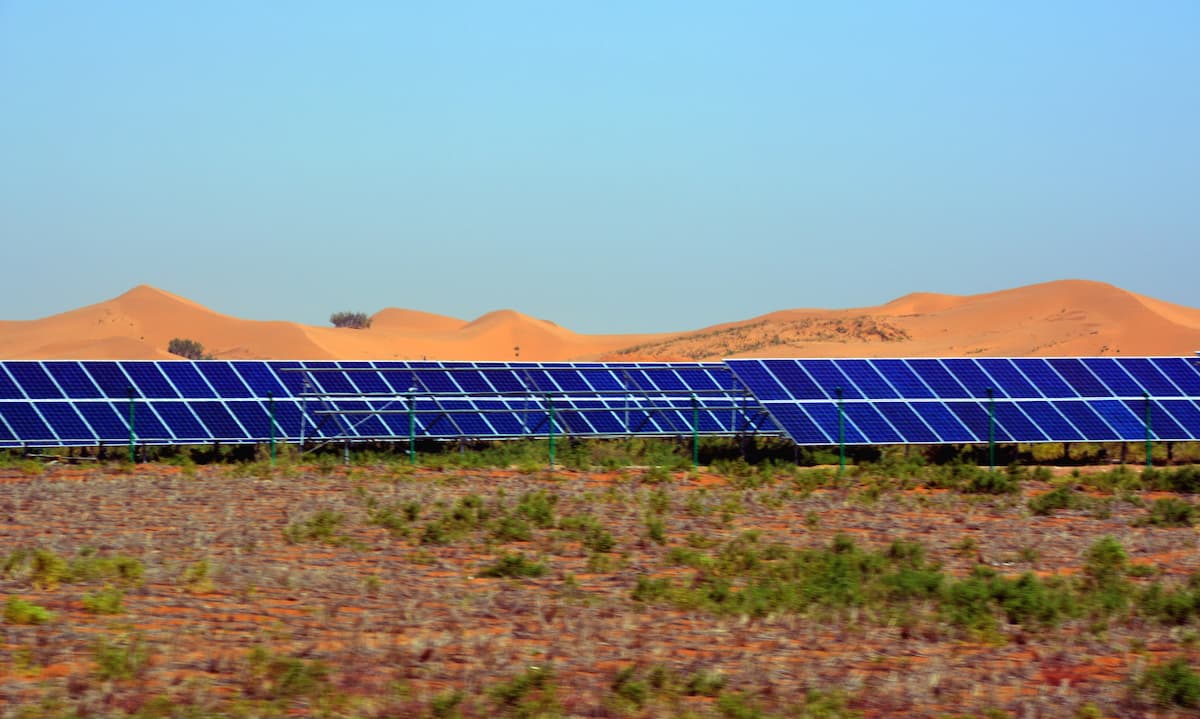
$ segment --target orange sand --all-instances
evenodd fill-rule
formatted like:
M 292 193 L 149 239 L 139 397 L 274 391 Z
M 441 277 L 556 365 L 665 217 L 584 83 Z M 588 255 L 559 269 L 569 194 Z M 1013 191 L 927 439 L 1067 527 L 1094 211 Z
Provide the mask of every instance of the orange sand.
M 166 345 L 174 336 L 196 340 L 218 359 L 407 359 L 514 360 L 540 361 L 579 360 L 717 359 L 730 356 L 804 357 L 973 355 L 990 356 L 1066 355 L 1180 355 L 1200 349 L 1200 310 L 1137 295 L 1107 284 L 1080 280 L 1066 280 L 965 297 L 915 292 L 878 307 L 836 310 L 792 309 L 694 331 L 643 335 L 586 335 L 510 310 L 497 310 L 470 321 L 394 307 L 379 311 L 366 331 L 312 326 L 282 321 L 254 321 L 223 315 L 172 293 L 142 285 L 112 300 L 32 321 L 0 321 L 0 359 L 99 358 L 126 359 L 170 359 Z

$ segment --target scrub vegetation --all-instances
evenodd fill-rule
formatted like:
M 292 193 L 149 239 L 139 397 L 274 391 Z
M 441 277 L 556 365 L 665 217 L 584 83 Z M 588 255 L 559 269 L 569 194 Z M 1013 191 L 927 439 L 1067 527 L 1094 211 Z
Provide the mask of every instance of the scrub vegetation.
M 1189 716 L 1200 704 L 1200 549 L 1193 525 L 1198 484 L 1194 466 L 1038 466 L 1017 460 L 989 472 L 970 449 L 952 455 L 885 449 L 838 464 L 837 451 L 779 452 L 769 444 L 706 443 L 701 468 L 691 468 L 689 448 L 674 442 L 563 443 L 550 470 L 544 441 L 419 454 L 415 465 L 402 452 L 356 451 L 347 466 L 338 455 L 220 456 L 208 448 L 176 451 L 148 464 L 53 465 L 33 474 L 18 456 L 0 461 L 0 597 L 4 607 L 0 638 L 0 717 L 328 716 L 333 717 L 858 717 Z

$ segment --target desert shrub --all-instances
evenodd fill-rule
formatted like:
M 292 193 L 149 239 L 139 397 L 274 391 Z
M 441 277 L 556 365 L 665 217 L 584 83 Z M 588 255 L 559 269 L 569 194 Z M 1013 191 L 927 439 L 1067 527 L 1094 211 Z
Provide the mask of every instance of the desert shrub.
M 1168 662 L 1148 668 L 1139 679 L 1137 685 L 1140 690 L 1151 697 L 1157 705 L 1165 708 L 1175 706 L 1189 708 L 1200 706 L 1200 678 L 1184 658 L 1178 657 Z
M 1189 623 L 1200 613 L 1200 592 L 1196 587 L 1198 577 L 1194 576 L 1186 587 L 1164 587 L 1161 582 L 1156 582 L 1141 592 L 1136 603 L 1137 610 L 1142 616 L 1153 619 L 1162 624 L 1179 626 Z
M 1195 523 L 1196 507 L 1191 503 L 1172 497 L 1156 499 L 1150 508 L 1149 514 L 1136 522 L 1139 526 L 1180 527 L 1191 527 Z
M 684 692 L 690 696 L 704 696 L 715 697 L 720 694 L 726 683 L 726 679 L 720 672 L 702 669 L 688 676 L 684 681 Z
M 506 554 L 499 558 L 495 563 L 482 570 L 478 575 L 484 577 L 502 577 L 515 578 L 544 576 L 547 570 L 546 566 L 539 562 L 530 561 L 521 553 Z
M 341 311 L 333 313 L 330 317 L 330 321 L 333 326 L 340 328 L 361 329 L 365 329 L 371 327 L 371 319 L 366 313 L 358 312 Z
M 1109 615 L 1125 610 L 1131 598 L 1131 586 L 1127 578 L 1129 566 L 1128 556 L 1121 544 L 1112 536 L 1105 536 L 1093 543 L 1084 554 L 1083 587 L 1086 599 L 1099 613 Z
M 1147 487 L 1167 491 L 1192 494 L 1200 492 L 1200 465 L 1193 464 L 1169 469 L 1161 469 L 1151 468 L 1143 472 L 1142 479 Z
M 249 651 L 247 658 L 247 671 L 244 676 L 247 686 L 247 693 L 253 696 L 269 699 L 296 697 L 314 697 L 326 694 L 330 690 L 329 667 L 319 660 L 307 660 L 296 657 L 276 655 L 262 646 L 256 646 Z
M 75 558 L 69 562 L 67 574 L 72 582 L 109 581 L 126 588 L 134 588 L 141 585 L 144 573 L 144 567 L 138 559 L 122 555 L 108 556 L 100 555 L 95 548 L 88 547 L 80 550 Z
M 170 340 L 168 344 L 167 351 L 172 354 L 193 360 L 209 360 L 214 359 L 212 355 L 206 353 L 202 344 L 192 339 L 180 338 L 177 337 Z
M 559 497 L 544 490 L 523 493 L 518 501 L 516 512 L 540 528 L 548 528 L 554 526 L 554 509 Z
M 300 521 L 291 523 L 284 528 L 283 533 L 284 539 L 291 544 L 297 544 L 307 541 L 319 541 L 332 544 L 337 544 L 344 540 L 343 536 L 338 534 L 337 530 L 345 520 L 344 514 L 328 509 L 322 509 Z
M 93 649 L 93 658 L 97 677 L 103 680 L 111 680 L 130 679 L 141 674 L 148 664 L 149 653 L 140 637 L 135 635 L 131 637 L 122 637 L 112 641 L 102 637 L 98 640 Z
M 121 590 L 115 587 L 106 587 L 95 592 L 85 594 L 82 599 L 83 610 L 93 614 L 110 615 L 120 614 L 124 612 L 123 602 L 124 594 Z
M 636 667 L 631 665 L 618 671 L 610 685 L 611 690 L 616 696 L 637 708 L 641 708 L 645 704 L 648 697 L 650 688 L 646 681 L 637 677 Z
M 500 542 L 529 541 L 532 537 L 532 529 L 529 523 L 519 516 L 512 514 L 505 514 L 497 519 L 493 524 L 492 532 L 494 537 Z
M 498 685 L 489 689 L 488 693 L 500 715 L 506 717 L 528 717 L 557 716 L 559 709 L 556 687 L 553 680 L 553 672 L 549 667 L 530 666 L 525 671 Z
M 1004 472 L 986 471 L 982 469 L 969 475 L 963 491 L 970 493 L 977 494 L 1013 494 L 1020 491 L 1020 481 L 1023 476 L 1023 469 L 1018 465 L 1012 464 Z
M 1027 506 L 1033 515 L 1044 516 L 1050 515 L 1059 510 L 1079 508 L 1082 504 L 1083 497 L 1069 485 L 1062 485 L 1038 495 L 1030 499 Z
M 584 547 L 593 552 L 602 553 L 611 552 L 617 543 L 612 534 L 592 515 L 576 515 L 563 518 L 559 524 L 559 529 L 568 535 L 578 539 Z
M 212 591 L 213 587 L 212 577 L 214 573 L 211 564 L 207 558 L 203 558 L 188 566 L 184 571 L 181 577 L 182 582 L 189 592 L 196 594 L 203 594 Z
M 41 606 L 12 595 L 5 603 L 4 618 L 7 623 L 18 625 L 38 625 L 48 623 L 53 617 L 53 613 Z

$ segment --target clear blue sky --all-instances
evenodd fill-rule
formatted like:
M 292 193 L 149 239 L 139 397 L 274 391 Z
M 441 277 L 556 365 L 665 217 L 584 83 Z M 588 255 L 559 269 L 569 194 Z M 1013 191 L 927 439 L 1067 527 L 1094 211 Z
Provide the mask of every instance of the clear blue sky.
M 0 245 L 6 270 L 0 288 L 0 319 L 31 319 L 107 299 L 140 283 L 153 284 L 234 316 L 325 324 L 332 311 L 406 307 L 468 319 L 506 306 L 584 332 L 680 331 L 784 308 L 873 306 L 914 290 L 970 294 L 1060 278 L 1091 278 L 1188 306 L 1200 306 L 1200 2 L 708 2 L 688 1 L 396 2 L 0 0 Z

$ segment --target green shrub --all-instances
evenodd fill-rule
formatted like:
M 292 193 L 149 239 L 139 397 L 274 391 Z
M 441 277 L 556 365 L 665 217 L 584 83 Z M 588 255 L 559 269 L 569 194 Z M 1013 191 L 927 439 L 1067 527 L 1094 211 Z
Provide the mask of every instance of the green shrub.
M 539 528 L 548 528 L 554 526 L 554 509 L 559 497 L 542 490 L 528 492 L 521 495 L 516 508 L 516 512 Z
M 48 623 L 53 617 L 53 613 L 41 606 L 12 595 L 5 603 L 4 618 L 7 623 L 18 625 L 38 625 Z
M 1164 707 L 1175 706 L 1189 708 L 1200 706 L 1200 678 L 1184 658 L 1179 657 L 1164 664 L 1160 664 L 1147 669 L 1139 679 L 1138 686 L 1144 692 L 1150 695 L 1157 705 Z
M 1194 504 L 1175 498 L 1170 497 L 1156 499 L 1150 508 L 1149 514 L 1135 524 L 1165 527 L 1191 527 L 1195 523 L 1196 509 Z
M 96 664 L 95 673 L 102 680 L 130 679 L 140 674 L 148 664 L 148 652 L 140 637 L 134 636 L 111 641 L 105 638 L 99 639 L 93 649 L 93 658 Z
M 509 554 L 505 553 L 496 562 L 480 572 L 478 576 L 487 577 L 508 577 L 512 578 L 545 576 L 547 569 L 544 564 L 526 559 L 522 553 Z
M 176 337 L 170 340 L 168 344 L 167 351 L 172 354 L 193 360 L 209 360 L 214 359 L 212 355 L 206 353 L 202 344 L 194 340 Z
M 502 716 L 523 717 L 546 717 L 557 716 L 559 706 L 556 687 L 553 680 L 553 672 L 549 667 L 531 666 L 522 673 L 490 689 L 488 693 L 496 708 Z
M 288 525 L 283 531 L 284 540 L 291 544 L 296 544 L 307 541 L 319 541 L 334 544 L 340 543 L 345 538 L 335 532 L 346 519 L 343 514 L 327 509 L 322 509 L 305 519 Z
M 1074 509 L 1079 508 L 1082 503 L 1082 496 L 1070 486 L 1064 484 L 1030 499 L 1027 506 L 1033 515 L 1044 516 L 1050 515 L 1059 510 Z
M 362 329 L 368 329 L 371 325 L 371 319 L 366 313 L 356 312 L 341 311 L 333 313 L 330 317 L 330 321 L 332 325 L 339 328 Z
M 84 610 L 92 614 L 111 615 L 124 613 L 123 601 L 124 593 L 116 587 L 107 587 L 92 593 L 85 594 L 82 600 Z

